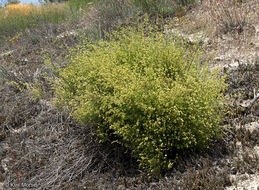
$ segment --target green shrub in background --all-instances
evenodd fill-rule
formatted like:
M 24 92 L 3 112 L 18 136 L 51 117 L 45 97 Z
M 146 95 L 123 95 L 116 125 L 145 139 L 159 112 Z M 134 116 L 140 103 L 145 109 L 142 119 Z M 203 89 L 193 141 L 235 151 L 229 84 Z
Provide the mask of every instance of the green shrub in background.
M 138 7 L 139 7 L 145 12 L 147 12 L 153 14 L 164 14 L 162 15 L 168 14 L 172 14 L 170 13 L 174 12 L 174 5 L 172 1 L 158 0 L 134 0 L 134 4 Z
M 175 14 L 179 11 L 183 11 L 183 10 L 186 6 L 190 6 L 190 5 L 195 3 L 196 0 L 135 0 L 133 1 L 136 6 L 141 8 L 145 13 L 154 14 L 158 14 L 162 16 L 170 15 L 174 15 Z
M 98 15 L 98 19 L 97 23 L 95 23 L 97 27 L 99 32 L 101 32 L 101 37 L 105 37 L 105 32 L 111 33 L 114 28 L 122 24 L 123 24 L 129 19 L 133 17 L 137 14 L 137 10 L 135 6 L 129 1 L 119 0 L 98 0 L 96 4 L 96 8 L 99 13 Z
M 70 16 L 75 17 L 75 18 L 79 16 L 80 16 L 80 9 L 82 9 L 82 10 L 89 6 L 90 4 L 94 4 L 95 2 L 95 0 L 69 0 L 68 3 L 69 8 L 70 12 Z
M 82 123 L 91 123 L 98 129 L 97 134 L 103 142 L 107 141 L 120 143 L 129 149 L 134 157 L 138 159 L 140 166 L 147 170 L 149 174 L 158 175 L 164 170 L 172 167 L 174 150 L 186 150 L 192 148 L 200 149 L 208 146 L 209 141 L 220 132 L 219 124 L 224 106 L 222 92 L 225 88 L 224 77 L 220 77 L 218 71 L 210 71 L 207 65 L 200 65 L 197 55 L 173 37 L 166 36 L 161 32 L 157 32 L 155 27 L 139 25 L 137 28 L 127 27 L 113 33 L 108 41 L 99 41 L 97 45 L 90 45 L 86 48 L 81 48 L 72 59 L 72 64 L 60 70 L 60 77 L 55 84 L 55 102 L 57 106 L 68 107 L 75 118 Z

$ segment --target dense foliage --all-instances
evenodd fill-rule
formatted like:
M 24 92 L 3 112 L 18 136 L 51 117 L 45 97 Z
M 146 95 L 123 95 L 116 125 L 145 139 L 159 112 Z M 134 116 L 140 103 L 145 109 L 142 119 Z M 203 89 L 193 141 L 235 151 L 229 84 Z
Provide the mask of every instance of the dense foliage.
M 136 6 L 141 8 L 142 10 L 143 11 L 152 15 L 153 14 L 158 14 L 162 16 L 173 15 L 180 11 L 180 12 L 184 11 L 184 9 L 190 6 L 196 2 L 195 0 L 135 0 L 133 1 Z
M 178 40 L 161 32 L 157 32 L 156 28 L 145 24 L 137 27 L 127 27 L 113 33 L 107 41 L 99 41 L 97 45 L 89 44 L 77 51 L 76 56 L 72 56 L 72 64 L 60 70 L 60 76 L 55 83 L 55 101 L 57 106 L 68 107 L 75 118 L 82 123 L 91 123 L 98 129 L 97 134 L 103 142 L 117 142 L 128 148 L 134 157 L 138 159 L 140 166 L 146 169 L 151 175 L 158 175 L 164 170 L 171 168 L 176 151 L 186 150 L 192 148 L 205 148 L 212 137 L 216 136 L 220 132 L 219 124 L 224 106 L 222 92 L 225 88 L 224 77 L 220 77 L 218 72 L 210 70 L 206 64 L 201 65 L 198 57 L 198 53 Z

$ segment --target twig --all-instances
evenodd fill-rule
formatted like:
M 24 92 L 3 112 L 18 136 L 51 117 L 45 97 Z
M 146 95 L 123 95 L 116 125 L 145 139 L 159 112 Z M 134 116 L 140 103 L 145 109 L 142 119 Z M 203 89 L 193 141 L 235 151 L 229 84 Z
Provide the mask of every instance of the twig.
M 17 181 L 21 188 L 21 183 L 19 175 L 17 170 L 15 166 L 16 165 L 15 162 L 16 164 L 15 160 L 15 156 L 11 149 L 10 147 L 9 152 L 12 156 L 13 165 L 13 169 L 16 175 Z
M 4 57 L 3 56 L 12 54 L 15 50 L 16 51 L 16 49 L 14 50 L 10 50 L 10 51 L 0 54 L 0 57 Z
M 251 108 L 254 104 L 259 98 L 259 89 L 257 95 L 254 88 L 254 97 L 251 101 L 249 105 L 246 106 L 246 112 L 251 109 Z

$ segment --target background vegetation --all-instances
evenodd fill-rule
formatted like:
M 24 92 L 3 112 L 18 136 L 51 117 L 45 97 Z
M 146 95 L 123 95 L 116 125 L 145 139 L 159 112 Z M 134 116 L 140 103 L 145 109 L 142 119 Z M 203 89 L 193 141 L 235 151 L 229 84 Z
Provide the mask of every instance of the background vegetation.
M 127 19 L 137 14 L 137 13 L 142 14 L 147 13 L 153 16 L 158 16 L 166 17 L 164 16 L 182 15 L 196 1 L 192 0 L 191 1 L 159 0 L 147 0 L 141 1 L 137 0 L 131 1 L 111 0 L 111 1 L 106 0 L 102 1 L 96 0 L 71 0 L 60 3 L 44 3 L 40 5 L 25 5 L 14 3 L 7 4 L 5 7 L 0 9 L 0 31 L 1 35 L 0 38 L 11 36 L 15 34 L 16 32 L 25 30 L 27 28 L 34 28 L 40 25 L 53 23 L 54 24 L 58 24 L 78 21 L 82 16 L 81 12 L 89 12 L 88 6 L 96 7 L 99 13 L 95 19 L 98 20 L 94 27 L 90 28 L 93 31 L 103 30 L 101 31 L 110 31 L 112 27 L 123 23 Z M 95 36 L 101 36 L 96 31 Z M 103 32 L 100 33 L 103 37 Z

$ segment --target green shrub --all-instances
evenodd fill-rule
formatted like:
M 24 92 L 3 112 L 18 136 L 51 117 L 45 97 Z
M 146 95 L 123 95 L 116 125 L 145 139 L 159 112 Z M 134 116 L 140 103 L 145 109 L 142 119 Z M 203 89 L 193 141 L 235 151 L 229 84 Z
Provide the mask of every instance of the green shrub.
M 136 6 L 141 8 L 145 13 L 155 14 L 159 14 L 163 16 L 170 15 L 174 14 L 181 9 L 182 9 L 186 6 L 189 6 L 195 2 L 195 0 L 135 0 L 133 1 Z
M 79 17 L 80 15 L 80 9 L 82 9 L 82 10 L 89 6 L 90 4 L 94 4 L 95 2 L 95 0 L 69 0 L 68 3 L 69 8 L 71 16 L 75 17 Z
M 224 82 L 224 77 L 220 77 L 218 71 L 211 71 L 206 64 L 200 65 L 197 55 L 189 48 L 174 38 L 166 35 L 161 32 L 157 32 L 155 27 L 139 25 L 138 27 L 127 27 L 113 33 L 107 41 L 99 41 L 97 45 L 90 45 L 86 48 L 81 48 L 73 57 L 70 65 L 60 70 L 60 77 L 55 84 L 55 102 L 57 106 L 67 106 L 75 118 L 82 123 L 91 123 L 98 129 L 97 134 L 103 142 L 107 141 L 120 143 L 129 149 L 134 157 L 138 159 L 140 166 L 144 168 L 152 175 L 159 175 L 162 171 L 171 167 L 175 149 L 180 151 L 192 148 L 205 148 L 211 139 L 220 132 L 219 123 L 221 119 L 224 104 L 222 92 L 226 86 Z
M 125 23 L 129 18 L 133 17 L 137 14 L 137 10 L 135 6 L 129 1 L 119 0 L 99 0 L 98 2 L 97 0 L 96 8 L 98 12 L 98 20 L 96 24 L 99 31 L 101 31 L 101 36 L 104 37 L 104 33 L 107 32 L 111 33 L 110 32 L 116 27 Z
M 159 1 L 153 0 L 135 0 L 134 2 L 136 6 L 140 7 L 144 12 L 147 12 L 153 14 L 171 14 L 173 11 L 174 13 L 174 5 L 172 1 L 158 0 Z

